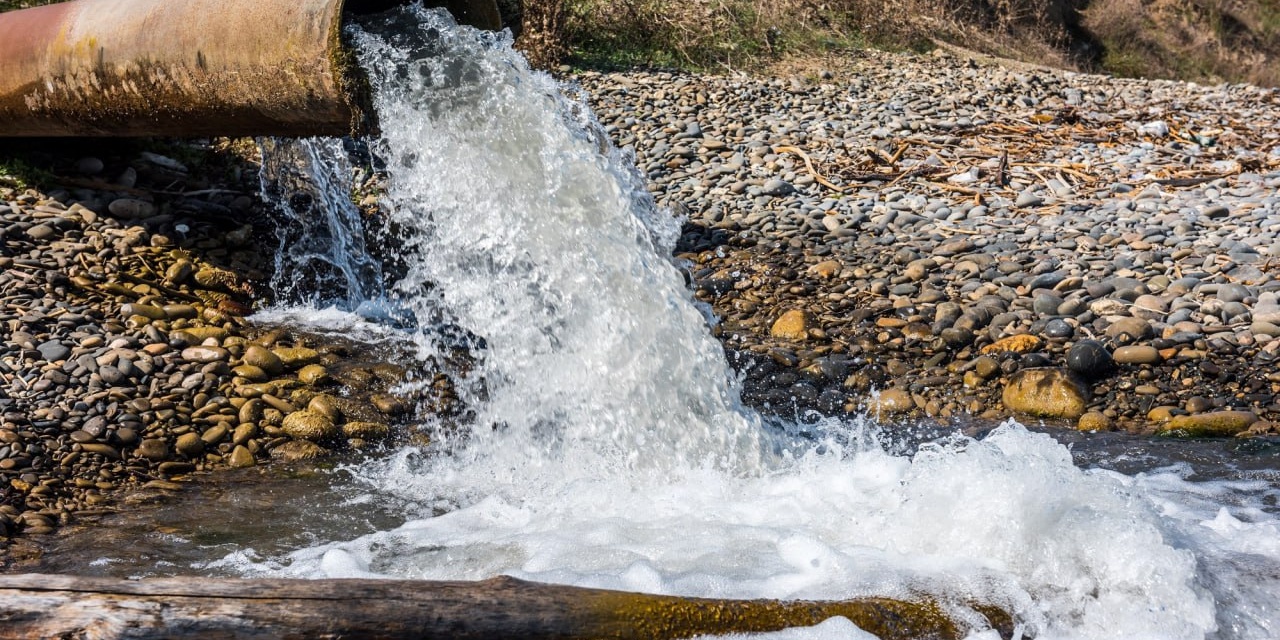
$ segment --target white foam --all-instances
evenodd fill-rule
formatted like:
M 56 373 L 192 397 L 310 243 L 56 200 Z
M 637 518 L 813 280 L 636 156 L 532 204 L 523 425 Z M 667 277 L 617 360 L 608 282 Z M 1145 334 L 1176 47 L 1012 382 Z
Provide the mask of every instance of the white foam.
M 394 530 L 305 549 L 273 562 L 241 565 L 243 571 L 311 577 L 399 576 L 426 579 L 478 579 L 503 574 L 539 581 L 646 592 L 732 598 L 839 599 L 867 595 L 909 597 L 922 592 L 996 603 L 1014 610 L 1039 638 L 1202 638 L 1215 628 L 1215 598 L 1204 586 L 1196 555 L 1239 560 L 1245 558 L 1223 541 L 1192 535 L 1161 514 L 1138 481 L 1112 472 L 1082 470 L 1071 464 L 1069 452 L 1050 438 L 1010 424 L 981 441 L 962 439 L 905 458 L 873 450 L 849 456 L 811 454 L 768 473 L 743 477 L 708 468 L 639 483 L 627 473 L 586 478 L 568 462 L 536 473 L 574 477 L 556 487 L 549 481 L 484 489 L 488 496 L 438 516 L 410 521 Z M 390 463 L 368 472 L 378 494 L 418 500 L 457 499 L 435 474 Z M 1275 519 L 1249 523 L 1221 515 L 1201 528 L 1230 528 L 1234 540 L 1264 540 L 1275 532 Z M 1255 637 L 1275 615 L 1261 596 L 1280 596 L 1274 582 L 1233 605 L 1249 608 L 1254 632 L 1226 637 Z M 1273 546 L 1250 550 L 1273 573 L 1278 565 Z
M 584 586 L 713 597 L 842 599 L 864 595 L 988 602 L 1010 609 L 1035 638 L 1204 638 L 1222 624 L 1222 638 L 1274 637 L 1277 562 L 1276 520 L 1243 499 L 1217 512 L 1225 496 L 1261 491 L 1260 487 L 1194 484 L 1172 472 L 1135 477 L 1076 468 L 1066 447 L 1012 423 L 978 441 L 962 437 L 923 446 L 914 456 L 891 455 L 875 444 L 874 429 L 831 421 L 820 427 L 824 442 L 785 441 L 767 434 L 758 417 L 741 407 L 718 344 L 711 339 L 677 272 L 663 257 L 670 232 L 624 159 L 606 147 L 582 106 L 562 101 L 550 79 L 530 72 L 500 38 L 460 29 L 419 7 L 386 36 L 359 37 L 385 136 L 380 149 L 392 177 L 387 203 L 413 261 L 394 292 L 424 327 L 442 317 L 483 337 L 478 379 L 459 390 L 479 415 L 472 431 L 437 433 L 433 451 L 406 450 L 358 470 L 370 498 L 402 505 L 408 521 L 398 528 L 263 559 L 244 549 L 217 564 L 247 573 L 315 577 L 395 576 L 428 579 L 480 579 L 500 574 Z M 834 621 L 784 637 L 865 637 L 845 623 Z

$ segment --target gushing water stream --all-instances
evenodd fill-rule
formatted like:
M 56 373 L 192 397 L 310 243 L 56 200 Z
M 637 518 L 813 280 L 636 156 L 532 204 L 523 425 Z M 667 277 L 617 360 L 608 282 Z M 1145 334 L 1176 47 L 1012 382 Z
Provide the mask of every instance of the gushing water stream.
M 1011 422 L 980 440 L 958 437 L 924 445 L 910 457 L 887 452 L 874 425 L 826 420 L 817 439 L 793 439 L 743 407 L 725 359 L 669 258 L 676 224 L 656 208 L 628 160 L 610 146 L 584 105 L 564 98 L 552 78 L 531 72 L 502 36 L 457 27 L 443 14 L 411 7 L 354 35 L 372 84 L 383 131 L 374 145 L 391 178 L 384 201 L 408 270 L 385 294 L 416 321 L 408 332 L 424 359 L 441 349 L 429 328 L 446 322 L 476 334 L 479 365 L 460 390 L 478 417 L 465 433 L 440 430 L 430 451 L 409 448 L 355 470 L 367 499 L 400 503 L 405 524 L 351 540 L 330 541 L 269 558 L 244 549 L 213 564 L 246 573 L 315 577 L 390 576 L 471 580 L 503 573 L 536 580 L 651 592 L 730 597 L 813 598 L 948 593 L 1007 606 L 1037 638 L 1267 638 L 1279 631 L 1280 523 L 1263 508 L 1276 491 L 1268 482 L 1187 482 L 1176 468 L 1134 476 L 1075 467 L 1068 448 Z M 346 242 L 337 273 L 358 273 L 370 268 L 355 243 Z M 853 628 L 826 626 L 813 634 L 857 634 Z

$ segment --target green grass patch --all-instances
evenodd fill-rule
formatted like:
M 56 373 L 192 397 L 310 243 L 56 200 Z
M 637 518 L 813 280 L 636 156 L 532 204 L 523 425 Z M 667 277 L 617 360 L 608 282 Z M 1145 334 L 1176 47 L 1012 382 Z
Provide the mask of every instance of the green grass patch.
M 26 159 L 15 156 L 13 157 L 0 157 L 0 186 L 20 189 L 45 187 L 54 181 L 54 175 L 47 169 L 36 165 Z

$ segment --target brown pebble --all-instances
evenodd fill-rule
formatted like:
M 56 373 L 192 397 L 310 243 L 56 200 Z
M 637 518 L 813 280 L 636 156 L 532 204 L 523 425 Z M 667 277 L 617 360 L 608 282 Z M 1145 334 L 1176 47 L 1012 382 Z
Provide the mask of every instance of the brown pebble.
M 238 445 L 234 447 L 228 459 L 228 464 L 233 468 L 242 468 L 255 466 L 256 462 L 254 456 L 245 446 Z

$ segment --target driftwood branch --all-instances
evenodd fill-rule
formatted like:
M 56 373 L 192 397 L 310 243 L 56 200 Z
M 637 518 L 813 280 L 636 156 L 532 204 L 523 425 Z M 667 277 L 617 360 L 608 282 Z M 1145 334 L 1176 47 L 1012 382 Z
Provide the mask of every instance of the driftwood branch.
M 203 640 L 226 638 L 516 638 L 535 639 L 617 638 L 622 639 L 685 638 L 697 635 L 769 631 L 816 624 L 833 616 L 844 616 L 867 631 L 885 638 L 962 638 L 963 630 L 933 601 L 910 602 L 878 598 L 833 602 L 704 599 L 664 596 L 536 583 L 505 577 L 476 582 L 431 582 L 396 580 L 259 580 L 168 578 L 137 581 L 57 575 L 0 575 L 0 639 L 57 638 L 103 639 L 197 637 Z M 1008 614 L 996 608 L 974 607 L 1007 637 L 1012 625 Z

